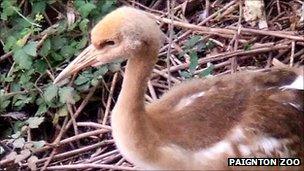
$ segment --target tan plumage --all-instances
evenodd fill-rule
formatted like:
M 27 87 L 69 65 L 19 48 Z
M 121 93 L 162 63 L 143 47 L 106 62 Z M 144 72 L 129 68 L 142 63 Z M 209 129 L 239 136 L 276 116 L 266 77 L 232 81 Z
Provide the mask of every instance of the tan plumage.
M 115 141 L 118 148 L 126 159 L 143 169 L 194 169 L 198 170 L 211 169 L 237 169 L 227 167 L 227 157 L 299 157 L 304 158 L 304 121 L 303 108 L 304 104 L 303 81 L 303 73 L 302 68 L 277 68 L 255 72 L 246 72 L 204 79 L 199 79 L 185 82 L 175 87 L 154 103 L 144 106 L 144 96 L 147 82 L 157 58 L 158 51 L 161 45 L 161 32 L 154 21 L 142 11 L 127 7 L 122 7 L 109 14 L 94 27 L 91 34 L 92 44 L 81 54 L 56 78 L 55 83 L 84 67 L 101 65 L 121 58 L 128 59 L 122 89 L 115 107 L 112 112 L 111 122 Z M 292 169 L 301 169 L 294 166 Z

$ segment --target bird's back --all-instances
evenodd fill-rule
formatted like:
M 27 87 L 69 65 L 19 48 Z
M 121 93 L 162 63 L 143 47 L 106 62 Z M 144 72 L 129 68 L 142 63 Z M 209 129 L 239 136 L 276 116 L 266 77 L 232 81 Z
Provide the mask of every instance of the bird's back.
M 303 157 L 304 138 L 303 134 L 304 130 L 304 117 L 303 113 L 304 99 L 303 83 L 298 80 L 304 77 L 296 71 L 298 69 L 282 69 L 271 69 L 258 72 L 248 72 L 205 79 L 188 81 L 177 86 L 170 91 L 157 101 L 147 106 L 147 111 L 149 115 L 153 131 L 157 132 L 157 135 L 161 142 L 160 149 L 163 153 L 178 156 L 178 150 L 181 156 L 175 158 L 181 162 L 186 158 L 193 157 L 193 162 L 188 168 L 191 169 L 198 169 L 207 163 L 218 161 L 222 156 L 223 162 L 221 166 L 219 163 L 215 169 L 227 166 L 227 157 Z M 184 163 L 177 167 L 186 167 L 188 165 Z

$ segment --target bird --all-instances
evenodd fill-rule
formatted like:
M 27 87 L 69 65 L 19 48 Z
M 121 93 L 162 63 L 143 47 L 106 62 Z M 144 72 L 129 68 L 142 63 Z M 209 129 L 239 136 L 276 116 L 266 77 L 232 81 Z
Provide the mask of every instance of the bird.
M 263 158 L 270 157 L 274 158 L 297 157 L 303 161 L 304 155 L 304 102 L 303 67 L 273 67 L 259 71 L 242 71 L 227 75 L 214 76 L 203 79 L 193 79 L 180 83 L 172 88 L 160 98 L 149 104 L 145 104 L 144 97 L 147 86 L 147 82 L 158 59 L 158 53 L 163 43 L 163 34 L 154 18 L 142 10 L 124 6 L 116 9 L 108 14 L 91 29 L 91 44 L 73 60 L 57 77 L 53 83 L 56 84 L 70 76 L 86 68 L 99 66 L 119 60 L 127 60 L 124 77 L 120 93 L 111 114 L 111 120 L 112 134 L 116 145 L 122 156 L 139 168 L 151 170 L 199 170 L 242 169 L 246 167 L 227 166 L 227 158 L 248 158 L 252 157 Z M 299 169 L 299 167 L 291 167 L 291 169 Z

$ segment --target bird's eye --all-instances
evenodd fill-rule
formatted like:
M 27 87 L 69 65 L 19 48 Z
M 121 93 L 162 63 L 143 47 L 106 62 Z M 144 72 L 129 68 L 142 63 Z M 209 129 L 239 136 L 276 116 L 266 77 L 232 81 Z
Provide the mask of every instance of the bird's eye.
M 99 44 L 99 47 L 100 49 L 106 47 L 106 46 L 110 46 L 115 44 L 115 42 L 111 40 L 106 40 L 102 42 Z

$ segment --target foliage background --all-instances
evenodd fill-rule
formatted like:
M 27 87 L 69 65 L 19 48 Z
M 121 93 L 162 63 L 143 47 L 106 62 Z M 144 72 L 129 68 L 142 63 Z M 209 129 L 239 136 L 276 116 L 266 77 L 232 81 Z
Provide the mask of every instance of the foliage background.
M 68 112 L 65 103 L 68 102 L 74 104 L 81 99 L 81 93 L 87 91 L 91 85 L 96 85 L 99 80 L 108 70 L 108 66 L 88 70 L 77 77 L 73 83 L 77 86 L 72 87 L 68 85 L 59 87 L 52 84 L 54 78 L 64 67 L 62 64 L 70 61 L 72 57 L 77 55 L 89 43 L 89 29 L 107 13 L 116 8 L 116 0 L 105 0 L 101 1 L 85 0 L 66 1 L 50 0 L 25 0 L 21 1 L 13 0 L 3 0 L 0 5 L 1 9 L 0 36 L 0 103 L 0 135 L 1 139 L 10 137 L 16 146 L 14 147 L 23 147 L 26 141 L 22 129 L 25 125 L 31 128 L 36 128 L 44 121 L 50 124 L 56 124 L 60 117 L 66 116 Z M 34 137 L 34 142 L 48 138 L 47 135 L 40 134 Z

